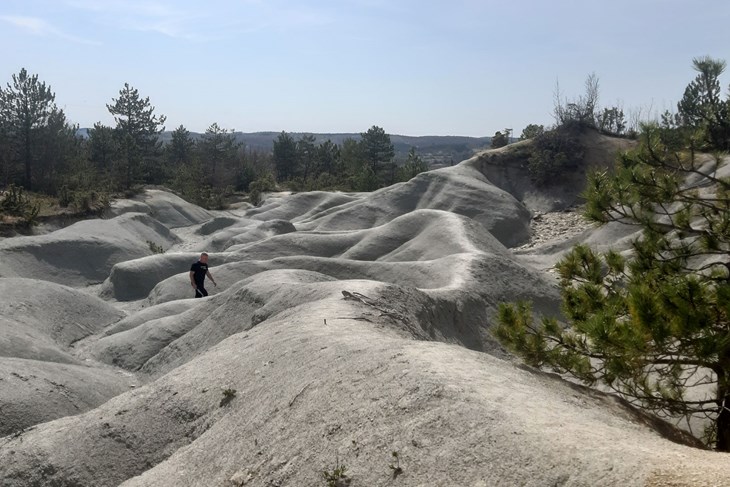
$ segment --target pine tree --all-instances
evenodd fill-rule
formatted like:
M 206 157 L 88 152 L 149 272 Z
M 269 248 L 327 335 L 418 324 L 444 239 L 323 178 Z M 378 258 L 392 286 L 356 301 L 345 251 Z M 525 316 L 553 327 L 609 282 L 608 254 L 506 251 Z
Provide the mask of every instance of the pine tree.
M 722 60 L 717 60 L 707 57 L 693 59 L 693 67 L 698 73 L 695 79 L 686 87 L 682 100 L 678 103 L 678 118 L 681 125 L 700 132 L 702 140 L 712 149 L 726 150 L 730 149 L 730 100 L 721 99 L 721 88 L 719 78 L 726 68 L 726 62 Z
M 276 169 L 278 182 L 289 180 L 299 173 L 299 166 L 298 153 L 296 143 L 290 135 L 283 131 L 273 142 L 273 161 Z
M 114 117 L 116 124 L 116 129 L 123 160 L 123 183 L 126 188 L 130 188 L 134 183 L 145 180 L 143 172 L 146 168 L 149 173 L 155 172 L 151 166 L 156 162 L 155 158 L 159 155 L 162 144 L 159 139 L 159 135 L 164 129 L 165 115 L 154 116 L 154 106 L 150 105 L 149 97 L 141 98 L 137 89 L 132 88 L 127 82 L 119 93 L 119 98 L 112 100 L 113 104 L 107 104 L 107 108 Z
M 203 167 L 207 173 L 206 181 L 212 186 L 221 187 L 228 183 L 233 181 L 234 177 L 232 175 L 235 170 L 236 161 L 241 144 L 237 143 L 235 139 L 234 131 L 221 128 L 217 123 L 213 123 L 206 130 L 197 145 Z
M 34 150 L 38 156 L 34 178 L 36 180 L 35 189 L 55 195 L 59 188 L 59 182 L 70 167 L 78 159 L 86 159 L 82 139 L 77 136 L 78 126 L 69 123 L 64 112 L 55 107 L 50 113 L 44 126 L 38 129 L 38 134 Z
M 401 180 L 408 181 L 422 172 L 428 171 L 428 164 L 423 161 L 416 151 L 415 147 L 411 147 L 407 156 L 406 162 L 401 169 Z
M 343 170 L 342 165 L 340 147 L 329 139 L 317 146 L 318 172 L 325 173 L 335 176 L 340 174 Z
M 193 158 L 196 145 L 189 132 L 182 124 L 171 133 L 172 138 L 170 142 L 165 148 L 167 161 L 170 167 L 177 168 L 189 163 Z
M 367 132 L 361 133 L 361 142 L 363 154 L 372 171 L 376 177 L 386 168 L 393 159 L 395 155 L 395 150 L 389 135 L 385 132 L 383 128 L 376 126 L 372 126 Z
M 643 231 L 627 255 L 616 252 L 597 253 L 585 245 L 576 246 L 557 266 L 561 280 L 564 315 L 571 326 L 564 327 L 554 318 L 544 317 L 536 323 L 526 303 L 501 305 L 496 337 L 535 367 L 548 367 L 591 385 L 601 383 L 635 404 L 666 417 L 705 417 L 710 420 L 705 439 L 722 451 L 730 451 L 730 262 L 730 178 L 717 175 L 724 159 L 697 156 L 693 150 L 670 151 L 662 136 L 666 131 L 656 126 L 645 126 L 638 149 L 623 155 L 614 173 L 599 172 L 591 175 L 588 181 L 586 215 L 595 222 L 634 225 Z M 712 386 L 712 393 L 702 392 Z
M 504 129 L 504 133 L 500 131 L 495 132 L 495 133 L 491 140 L 491 148 L 500 148 L 505 146 L 509 144 L 510 134 L 510 129 Z
M 528 124 L 523 130 L 521 136 L 520 134 L 519 140 L 524 140 L 534 138 L 541 135 L 545 132 L 545 128 L 543 125 L 533 124 Z
M 305 182 L 312 176 L 316 177 L 316 174 L 314 174 L 317 170 L 317 146 L 315 145 L 316 139 L 313 135 L 309 134 L 301 137 L 301 139 L 296 142 L 297 158 L 301 167 L 303 181 Z
M 114 129 L 111 127 L 103 125 L 101 122 L 97 122 L 88 132 L 89 137 L 88 142 L 90 162 L 93 162 L 96 168 L 105 173 L 110 173 L 113 165 L 119 156 L 119 151 L 118 142 L 115 136 Z
M 26 189 L 32 189 L 33 183 L 33 166 L 39 156 L 34 152 L 42 129 L 47 126 L 52 113 L 63 114 L 55 105 L 55 95 L 44 82 L 39 82 L 37 75 L 29 75 L 24 67 L 18 74 L 12 76 L 12 84 L 8 83 L 6 89 L 0 89 L 0 127 L 4 132 L 2 136 L 7 153 L 3 157 L 11 167 L 17 162 L 23 167 L 23 184 Z M 12 168 L 7 169 L 12 173 Z

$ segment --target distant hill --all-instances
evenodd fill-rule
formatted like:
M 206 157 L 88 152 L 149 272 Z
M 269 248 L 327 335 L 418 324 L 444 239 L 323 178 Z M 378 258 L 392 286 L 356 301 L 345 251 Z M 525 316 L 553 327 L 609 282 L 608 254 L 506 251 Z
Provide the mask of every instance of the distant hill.
M 491 137 L 443 136 L 416 136 L 390 135 L 395 148 L 397 159 L 404 159 L 411 147 L 415 147 L 422 159 L 431 165 L 448 165 L 459 162 L 472 156 L 476 150 L 487 148 L 491 143 Z M 234 132 L 236 140 L 245 144 L 248 149 L 269 152 L 273 150 L 273 142 L 280 132 L 256 132 L 252 133 Z M 317 143 L 321 143 L 329 139 L 340 146 L 346 138 L 360 139 L 360 133 L 327 133 L 321 134 L 313 133 Z M 166 131 L 161 136 L 162 142 L 167 143 L 171 140 L 172 131 Z M 295 140 L 311 133 L 289 133 Z M 88 137 L 88 128 L 81 128 L 77 133 L 84 137 Z M 197 139 L 203 134 L 191 132 L 192 138 Z

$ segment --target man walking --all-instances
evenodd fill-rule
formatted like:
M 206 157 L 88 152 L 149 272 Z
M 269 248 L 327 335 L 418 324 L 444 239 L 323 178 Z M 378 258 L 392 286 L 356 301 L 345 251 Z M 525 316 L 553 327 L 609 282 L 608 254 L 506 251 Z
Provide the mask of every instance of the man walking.
M 201 298 L 209 295 L 204 286 L 205 277 L 207 276 L 217 288 L 217 284 L 208 269 L 208 253 L 202 253 L 198 261 L 192 265 L 189 273 L 191 285 L 195 290 L 195 298 Z

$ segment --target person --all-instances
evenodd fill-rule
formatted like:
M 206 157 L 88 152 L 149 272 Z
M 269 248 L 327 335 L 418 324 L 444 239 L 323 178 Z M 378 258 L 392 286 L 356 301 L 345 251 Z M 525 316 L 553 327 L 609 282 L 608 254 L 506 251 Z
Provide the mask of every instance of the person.
M 206 275 L 213 283 L 217 288 L 217 284 L 210 272 L 208 266 L 208 253 L 202 253 L 198 261 L 191 266 L 189 275 L 191 284 L 195 291 L 195 298 L 201 298 L 209 295 L 204 286 Z

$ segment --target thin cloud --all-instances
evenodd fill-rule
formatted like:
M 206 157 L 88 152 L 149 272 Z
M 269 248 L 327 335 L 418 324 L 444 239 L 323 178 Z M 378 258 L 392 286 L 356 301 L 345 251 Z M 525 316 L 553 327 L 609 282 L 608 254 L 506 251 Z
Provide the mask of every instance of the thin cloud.
M 241 34 L 272 30 L 278 31 L 303 28 L 315 28 L 336 22 L 332 16 L 316 9 L 293 7 L 256 0 L 239 0 L 235 2 L 224 2 L 215 4 L 178 2 L 174 3 L 162 1 L 149 2 L 110 0 L 105 1 L 91 0 L 65 0 L 66 6 L 85 11 L 95 16 L 95 21 L 126 30 L 152 32 L 172 38 L 194 41 L 218 41 Z
M 197 32 L 196 21 L 200 20 L 201 16 L 199 12 L 187 12 L 176 5 L 170 5 L 160 2 L 123 1 L 115 0 L 100 1 L 88 0 L 67 0 L 66 5 L 73 8 L 91 13 L 99 23 L 115 26 L 120 29 L 145 32 L 151 32 L 173 38 L 197 41 L 206 40 L 205 36 Z
M 98 42 L 68 34 L 55 27 L 42 18 L 25 16 L 4 15 L 0 17 L 0 21 L 8 23 L 32 35 L 44 37 L 55 37 L 67 40 L 72 42 L 91 45 L 99 45 Z
M 98 13 L 112 14 L 116 15 L 121 14 L 136 16 L 151 17 L 165 17 L 174 12 L 174 9 L 164 4 L 156 2 L 125 1 L 115 0 L 97 1 L 99 0 L 67 0 L 66 4 L 71 7 L 81 10 L 85 10 Z

